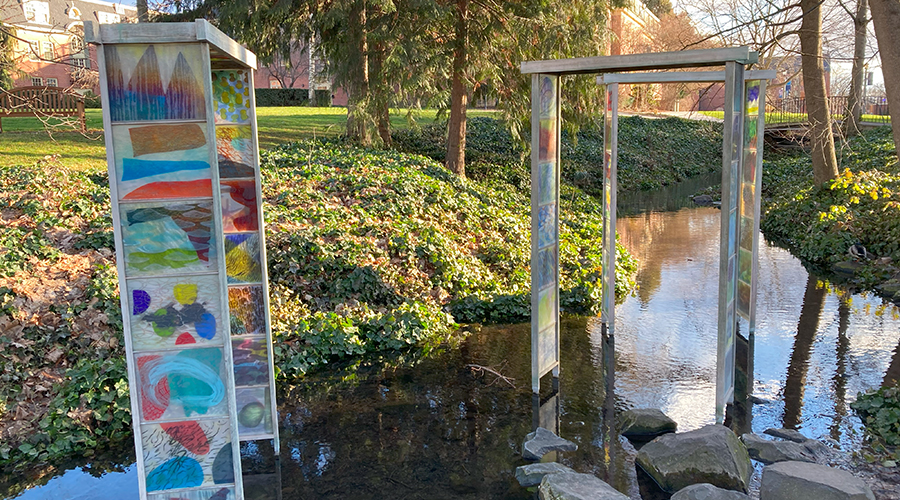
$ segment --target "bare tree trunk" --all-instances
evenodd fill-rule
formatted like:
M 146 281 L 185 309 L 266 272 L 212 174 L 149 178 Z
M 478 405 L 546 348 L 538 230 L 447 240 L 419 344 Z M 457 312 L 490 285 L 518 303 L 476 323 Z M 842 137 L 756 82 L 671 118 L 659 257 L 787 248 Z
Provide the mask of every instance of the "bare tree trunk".
M 354 53 L 347 56 L 351 58 L 351 65 L 350 92 L 348 105 L 347 136 L 365 146 L 370 145 L 369 129 L 367 125 L 369 93 L 367 45 L 366 10 L 366 0 L 356 0 L 350 10 L 348 22 L 350 34 L 358 50 Z
M 854 52 L 851 76 L 851 83 L 847 106 L 844 117 L 844 135 L 853 136 L 860 134 L 859 125 L 863 111 L 863 84 L 868 17 L 868 7 L 867 0 L 858 0 L 856 13 L 853 18 L 855 30 L 854 41 Z
M 870 6 L 881 59 L 886 91 L 891 119 L 893 125 L 892 130 L 896 150 L 900 152 L 900 3 L 896 0 L 870 0 Z
M 467 91 L 465 79 L 465 73 L 467 64 L 468 22 L 467 18 L 468 10 L 468 0 L 456 0 L 457 19 L 455 31 L 455 41 L 451 89 L 451 105 L 447 145 L 446 164 L 447 168 L 461 177 L 465 177 L 465 151 L 466 129 Z
M 390 131 L 389 110 L 391 89 L 390 79 L 385 76 L 383 70 L 386 51 L 384 42 L 379 41 L 373 44 L 373 50 L 369 53 L 370 85 L 370 89 L 378 132 L 384 146 L 391 147 L 392 143 Z
M 138 22 L 149 22 L 149 13 L 148 4 L 147 0 L 136 0 L 136 6 L 138 18 Z
M 838 176 L 837 163 L 834 146 L 834 141 L 827 98 L 821 36 L 822 17 L 820 0 L 800 0 L 803 17 L 799 33 L 804 87 L 810 124 L 812 165 L 815 183 L 819 185 Z

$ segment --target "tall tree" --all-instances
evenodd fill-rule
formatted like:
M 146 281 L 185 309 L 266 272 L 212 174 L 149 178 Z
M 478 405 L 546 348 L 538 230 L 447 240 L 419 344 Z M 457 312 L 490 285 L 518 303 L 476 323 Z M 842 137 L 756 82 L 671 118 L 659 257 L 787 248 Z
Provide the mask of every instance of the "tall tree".
M 800 0 L 800 6 L 803 12 L 803 16 L 799 32 L 803 78 L 811 137 L 811 151 L 814 181 L 819 185 L 838 176 L 837 163 L 834 146 L 834 140 L 826 90 L 824 62 L 822 51 L 821 29 L 822 23 L 821 0 Z
M 900 126 L 896 125 L 900 123 L 900 0 L 869 0 L 881 60 L 891 120 L 894 125 L 892 131 L 896 150 L 900 152 Z
M 469 22 L 469 0 L 455 0 L 454 5 L 455 24 L 454 29 L 451 83 L 450 118 L 448 125 L 448 134 L 446 160 L 447 169 L 465 178 L 466 113 L 468 105 L 468 86 L 465 80 L 468 68 Z
M 868 14 L 868 5 L 867 0 L 858 0 L 855 14 L 851 15 L 854 26 L 854 47 L 850 88 L 848 98 L 847 107 L 845 111 L 843 128 L 846 136 L 859 135 L 859 125 L 863 111 L 863 90 L 867 36 Z

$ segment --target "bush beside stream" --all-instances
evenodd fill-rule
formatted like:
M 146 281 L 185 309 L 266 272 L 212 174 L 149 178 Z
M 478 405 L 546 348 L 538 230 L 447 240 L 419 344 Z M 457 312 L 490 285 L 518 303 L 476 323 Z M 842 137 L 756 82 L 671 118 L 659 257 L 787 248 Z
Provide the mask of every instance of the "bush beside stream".
M 500 166 L 489 183 L 460 179 L 429 158 L 390 151 L 373 151 L 338 144 L 312 141 L 281 146 L 263 155 L 263 174 L 276 360 L 280 379 L 294 379 L 331 361 L 384 350 L 414 347 L 426 349 L 446 339 L 458 322 L 526 322 L 530 314 L 530 202 L 525 189 L 508 184 Z M 11 471 L 38 462 L 90 455 L 118 440 L 130 439 L 130 413 L 106 174 L 65 170 L 51 159 L 33 166 L 0 167 L 2 224 L 0 247 L 0 361 L 4 373 L 0 390 L 0 466 Z M 599 311 L 601 213 L 594 199 L 566 186 L 561 229 L 561 310 L 588 315 Z M 635 261 L 619 246 L 618 292 L 623 295 L 634 286 Z
M 891 263 L 872 263 L 855 276 L 858 284 L 869 287 L 894 277 L 898 270 L 895 264 L 900 263 L 900 167 L 889 127 L 880 127 L 852 139 L 839 149 L 839 161 L 842 172 L 838 178 L 819 187 L 814 186 L 810 156 L 799 154 L 778 156 L 764 164 L 763 179 L 764 213 L 760 227 L 768 239 L 783 244 L 802 260 L 821 268 L 829 268 L 835 263 L 851 259 L 846 252 L 853 243 L 860 243 L 876 256 L 891 258 Z
M 619 192 L 655 189 L 676 183 L 692 177 L 721 170 L 722 136 L 722 123 L 675 118 L 651 119 L 635 116 L 621 116 L 619 120 L 618 145 L 618 182 Z M 497 119 L 484 117 L 468 119 L 466 139 L 467 176 L 477 180 L 488 180 L 496 177 L 492 171 L 499 165 L 503 167 L 505 177 L 512 184 L 519 187 L 528 187 L 530 174 L 530 160 L 525 149 Z M 575 136 L 563 130 L 560 152 L 562 165 L 561 171 L 564 181 L 594 196 L 601 196 L 602 189 L 604 145 L 601 125 L 583 128 Z M 446 152 L 446 124 L 434 124 L 415 130 L 398 130 L 391 133 L 396 147 L 403 151 L 425 155 L 443 163 Z

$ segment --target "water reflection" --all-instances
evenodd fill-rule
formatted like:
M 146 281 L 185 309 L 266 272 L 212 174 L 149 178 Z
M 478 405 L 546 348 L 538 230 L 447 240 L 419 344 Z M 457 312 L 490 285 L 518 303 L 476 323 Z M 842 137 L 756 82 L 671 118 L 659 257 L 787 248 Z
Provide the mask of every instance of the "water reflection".
M 678 422 L 680 432 L 714 422 L 719 211 L 703 208 L 621 218 L 622 242 L 641 257 L 640 292 L 617 308 L 617 338 L 604 337 L 598 318 L 564 318 L 561 322 L 561 370 L 557 393 L 545 382 L 546 393 L 539 395 L 537 418 L 530 386 L 530 328 L 528 324 L 475 329 L 462 344 L 427 355 L 403 354 L 342 366 L 309 377 L 296 386 L 280 388 L 281 466 L 260 444 L 244 445 L 244 464 L 248 471 L 259 472 L 260 498 L 429 498 L 486 498 L 531 499 L 533 494 L 516 484 L 514 467 L 527 463 L 520 457 L 521 442 L 537 421 L 557 426 L 559 435 L 580 445 L 577 452 L 560 453 L 557 460 L 578 471 L 595 474 L 634 498 L 640 489 L 633 463 L 634 449 L 617 435 L 614 415 L 626 407 L 659 408 Z M 768 427 L 793 426 L 812 437 L 832 437 L 851 450 L 861 435 L 859 421 L 847 407 L 858 391 L 875 387 L 900 375 L 899 312 L 872 296 L 838 294 L 821 286 L 784 250 L 763 244 L 761 248 L 757 327 L 753 347 L 738 345 L 738 356 L 746 360 L 745 392 L 764 404 L 735 404 L 731 420 L 740 428 L 760 432 Z M 97 490 L 96 500 L 138 497 L 134 472 L 106 474 L 100 481 L 133 480 L 132 497 L 111 487 Z M 28 500 L 57 498 L 60 476 L 44 487 L 30 491 Z M 471 369 L 472 364 L 490 367 L 513 380 L 514 388 L 489 373 Z M 73 491 L 87 489 L 77 481 L 64 483 Z M 0 497 L 16 497 L 18 490 L 7 490 Z
M 803 398 L 810 358 L 813 345 L 819 325 L 819 320 L 824 307 L 825 291 L 823 287 L 817 285 L 817 279 L 812 275 L 808 275 L 806 289 L 803 298 L 803 305 L 801 310 L 783 391 L 784 411 L 782 422 L 783 427 L 790 429 L 796 429 L 800 422 Z

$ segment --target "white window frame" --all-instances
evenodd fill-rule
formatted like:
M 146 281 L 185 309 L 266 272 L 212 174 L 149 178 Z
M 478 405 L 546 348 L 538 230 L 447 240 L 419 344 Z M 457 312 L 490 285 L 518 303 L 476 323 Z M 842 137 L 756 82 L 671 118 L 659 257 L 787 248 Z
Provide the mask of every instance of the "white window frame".
M 27 52 L 27 57 L 29 61 L 39 61 L 41 52 L 40 48 L 40 42 L 36 41 L 29 41 L 26 48 Z
M 49 3 L 44 1 L 34 0 L 28 0 L 23 3 L 23 11 L 27 21 L 40 24 L 50 24 L 49 11 Z
M 55 44 L 51 41 L 47 41 L 45 40 L 40 43 L 41 50 L 40 53 L 41 58 L 45 60 L 54 60 L 56 57 Z
M 43 86 L 43 78 L 39 77 L 31 77 L 31 80 L 32 86 Z
M 46 81 L 46 86 L 51 87 L 57 87 L 59 86 L 58 79 L 56 78 L 47 78 Z
M 98 20 L 100 24 L 113 24 L 121 22 L 121 18 L 118 14 L 106 12 L 98 11 L 97 14 Z
M 71 36 L 69 43 L 69 49 L 71 54 L 74 55 L 82 54 L 85 50 L 85 45 L 83 37 L 76 34 Z

